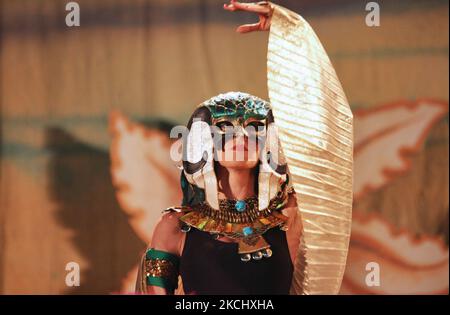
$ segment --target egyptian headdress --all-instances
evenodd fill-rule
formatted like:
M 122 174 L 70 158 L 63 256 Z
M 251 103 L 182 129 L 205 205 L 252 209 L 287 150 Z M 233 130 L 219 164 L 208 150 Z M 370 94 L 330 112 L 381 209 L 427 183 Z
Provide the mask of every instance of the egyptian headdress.
M 269 103 L 255 96 L 240 92 L 228 92 L 214 97 L 200 104 L 193 114 L 188 124 L 189 133 L 184 139 L 183 147 L 184 153 L 181 181 L 183 193 L 183 205 L 188 213 L 179 219 L 184 223 L 182 230 L 189 231 L 191 227 L 207 232 L 217 237 L 226 236 L 235 240 L 238 244 L 238 251 L 243 261 L 256 260 L 271 256 L 270 244 L 265 241 L 263 234 L 270 229 L 275 227 L 286 228 L 287 217 L 279 212 L 288 202 L 289 195 L 293 190 L 290 182 Z M 250 143 L 258 144 L 260 148 L 257 188 L 258 196 L 241 200 L 219 199 L 218 186 L 215 170 L 216 153 L 226 141 L 227 134 L 232 137 L 239 132 L 254 140 Z M 231 125 L 231 134 L 225 130 Z
M 240 221 L 233 222 L 228 232 L 226 227 L 217 227 L 215 218 L 221 214 L 221 202 L 218 197 L 217 180 L 215 176 L 213 156 L 214 141 L 211 135 L 211 123 L 222 115 L 232 116 L 236 115 L 258 117 L 266 121 L 267 131 L 265 145 L 259 166 L 257 211 L 273 210 L 283 205 L 287 195 L 294 189 L 303 227 L 302 240 L 298 253 L 291 289 L 292 294 L 334 294 L 338 292 L 345 267 L 351 225 L 353 146 L 353 117 L 344 93 L 331 63 L 317 36 L 305 20 L 297 14 L 275 4 L 272 18 L 267 59 L 269 102 L 244 93 L 228 93 L 214 97 L 199 105 L 188 125 L 190 132 L 183 145 L 185 160 L 183 164 L 181 183 L 184 194 L 183 204 L 187 206 L 207 205 L 208 217 L 213 219 L 203 220 L 195 210 L 182 217 L 182 221 L 199 229 L 227 235 L 237 234 L 238 239 L 252 241 L 240 243 L 239 249 L 242 254 L 251 254 L 253 259 L 261 259 L 261 255 L 270 256 L 270 251 L 263 251 L 269 247 L 261 236 L 265 229 L 275 226 L 283 226 L 284 218 L 272 211 L 255 225 L 247 226 Z M 272 145 L 281 142 L 280 152 L 271 151 Z M 279 154 L 270 164 L 270 157 L 275 153 Z M 255 252 L 255 248 L 264 250 Z

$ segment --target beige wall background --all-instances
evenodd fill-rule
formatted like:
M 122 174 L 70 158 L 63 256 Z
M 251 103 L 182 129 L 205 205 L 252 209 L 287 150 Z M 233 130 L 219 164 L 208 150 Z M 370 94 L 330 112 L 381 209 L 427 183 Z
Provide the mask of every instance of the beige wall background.
M 233 31 L 236 25 L 254 20 L 252 16 L 222 12 L 222 1 L 178 0 L 116 0 L 78 0 L 81 10 L 81 27 L 70 28 L 65 25 L 65 0 L 1 0 L 0 5 L 0 246 L 0 293 L 116 293 L 128 271 L 134 266 L 145 244 L 135 235 L 116 199 L 110 175 L 108 115 L 114 108 L 135 119 L 163 128 L 186 121 L 196 104 L 220 92 L 239 90 L 267 98 L 266 71 L 267 33 L 239 35 Z M 302 14 L 314 28 L 329 54 L 353 109 L 367 108 L 405 99 L 432 98 L 448 102 L 449 67 L 448 60 L 448 1 L 418 0 L 378 1 L 381 8 L 381 27 L 371 28 L 365 25 L 365 1 L 274 1 Z M 395 180 L 393 184 L 366 198 L 360 205 L 362 212 L 381 211 L 394 224 L 407 227 L 415 232 L 441 236 L 448 242 L 448 116 L 433 128 L 422 151 L 414 157 L 413 171 Z M 70 288 L 65 285 L 65 265 L 73 260 L 81 266 L 81 287 Z M 158 179 L 149 179 L 156 185 Z

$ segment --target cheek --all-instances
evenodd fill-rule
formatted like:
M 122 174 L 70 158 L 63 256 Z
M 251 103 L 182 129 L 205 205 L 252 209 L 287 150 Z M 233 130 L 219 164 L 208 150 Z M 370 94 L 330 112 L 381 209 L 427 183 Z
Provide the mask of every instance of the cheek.
M 224 161 L 226 160 L 226 156 L 228 156 L 228 160 L 230 158 L 230 154 L 232 154 L 233 150 L 233 146 L 234 144 L 232 140 L 230 140 L 220 145 L 223 147 L 217 146 L 215 146 L 216 155 L 217 157 L 217 161 Z M 227 151 L 227 155 L 226 153 Z
M 234 144 L 234 140 L 232 139 L 228 139 L 227 141 L 223 140 L 224 144 L 223 147 L 224 151 L 231 150 L 233 149 Z
M 222 149 L 216 149 L 216 158 L 219 163 L 223 166 L 228 166 L 229 161 L 233 165 L 241 163 L 250 166 L 251 163 L 254 167 L 259 163 L 260 145 L 256 141 L 248 140 L 247 146 L 248 150 L 241 156 L 244 160 L 239 160 L 236 154 L 233 149 L 236 140 L 230 139 L 223 144 Z
M 248 149 L 248 155 L 251 156 L 258 156 L 260 152 L 260 144 L 255 141 L 249 140 L 248 143 L 247 147 Z
M 225 160 L 224 157 L 224 151 L 220 150 L 216 150 L 216 160 L 219 162 L 221 162 Z

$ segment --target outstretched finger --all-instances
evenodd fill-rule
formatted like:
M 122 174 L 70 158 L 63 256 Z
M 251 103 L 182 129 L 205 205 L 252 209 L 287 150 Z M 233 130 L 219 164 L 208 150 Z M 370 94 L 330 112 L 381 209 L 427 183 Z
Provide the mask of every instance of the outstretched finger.
M 236 30 L 237 32 L 242 33 L 247 33 L 255 31 L 259 31 L 261 29 L 260 27 L 260 23 L 256 23 L 252 24 L 247 24 L 239 26 Z
M 266 15 L 270 13 L 270 7 L 252 3 L 243 3 L 235 1 L 231 0 L 233 1 L 230 1 L 230 4 L 224 4 L 224 9 L 228 10 L 229 11 L 238 11 L 238 10 L 262 14 Z

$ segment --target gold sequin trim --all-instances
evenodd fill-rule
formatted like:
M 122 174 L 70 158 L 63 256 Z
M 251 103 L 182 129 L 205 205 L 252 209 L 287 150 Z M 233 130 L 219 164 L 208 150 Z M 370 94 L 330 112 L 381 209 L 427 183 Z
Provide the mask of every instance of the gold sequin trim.
M 178 273 L 177 269 L 171 261 L 163 259 L 147 259 L 145 263 L 146 271 L 146 276 L 149 277 L 167 278 L 174 283 L 177 281 Z

